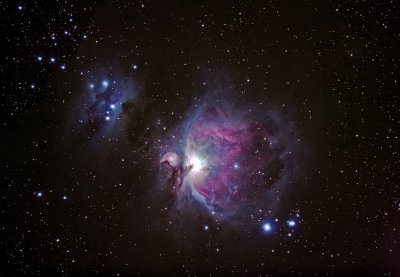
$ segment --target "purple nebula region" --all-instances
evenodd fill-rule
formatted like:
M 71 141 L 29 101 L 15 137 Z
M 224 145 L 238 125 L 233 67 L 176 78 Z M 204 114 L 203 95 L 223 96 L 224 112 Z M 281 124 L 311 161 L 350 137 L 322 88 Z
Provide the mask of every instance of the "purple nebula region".
M 178 151 L 167 151 L 163 153 L 160 161 L 162 166 L 175 174 L 169 173 L 171 189 L 177 194 L 177 209 L 191 209 L 203 210 L 215 217 L 219 216 L 226 219 L 250 219 L 251 215 L 261 210 L 274 209 L 284 186 L 289 182 L 293 172 L 292 160 L 290 156 L 290 150 L 293 146 L 293 135 L 288 125 L 282 126 L 282 118 L 271 112 L 255 112 L 248 109 L 244 111 L 230 104 L 222 104 L 216 101 L 204 101 L 183 124 L 182 138 L 178 145 L 171 145 L 171 149 Z

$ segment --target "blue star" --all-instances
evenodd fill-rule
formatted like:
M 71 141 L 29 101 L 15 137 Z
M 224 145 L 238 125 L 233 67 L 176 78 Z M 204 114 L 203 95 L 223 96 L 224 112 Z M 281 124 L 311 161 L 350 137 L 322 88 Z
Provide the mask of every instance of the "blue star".
M 262 229 L 266 232 L 272 231 L 271 230 L 272 228 L 270 224 L 269 223 L 265 223 L 264 225 L 263 223 Z
M 293 220 L 288 220 L 290 221 L 287 221 L 288 226 L 290 227 L 294 227 L 296 224 L 297 223 Z

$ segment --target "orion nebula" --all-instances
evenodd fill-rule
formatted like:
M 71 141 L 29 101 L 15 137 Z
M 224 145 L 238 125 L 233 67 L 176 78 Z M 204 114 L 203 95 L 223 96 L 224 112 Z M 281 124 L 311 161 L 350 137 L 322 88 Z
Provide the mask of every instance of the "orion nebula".
M 160 161 L 168 188 L 176 194 L 176 210 L 182 212 L 195 210 L 199 214 L 205 213 L 219 220 L 236 224 L 245 223 L 258 223 L 260 218 L 253 215 L 264 211 L 270 214 L 276 210 L 277 204 L 284 189 L 294 176 L 295 162 L 298 158 L 295 154 L 296 140 L 294 131 L 289 122 L 283 122 L 283 117 L 271 109 L 267 110 L 260 110 L 246 109 L 226 100 L 212 97 L 206 97 L 191 110 L 188 117 L 180 127 L 182 136 L 178 143 L 170 145 L 171 151 L 166 151 L 162 156 Z

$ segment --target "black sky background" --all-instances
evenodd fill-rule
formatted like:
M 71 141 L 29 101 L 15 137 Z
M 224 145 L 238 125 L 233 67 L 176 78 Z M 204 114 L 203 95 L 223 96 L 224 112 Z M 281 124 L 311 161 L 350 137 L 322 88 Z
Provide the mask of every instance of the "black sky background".
M 1 184 L 1 267 L 4 275 L 25 274 L 93 274 L 97 273 L 152 274 L 206 273 L 259 274 L 331 273 L 336 274 L 399 274 L 399 136 L 398 54 L 399 40 L 398 23 L 400 10 L 395 1 L 102 1 L 60 2 L 30 1 L 1 4 L 1 27 L 3 35 L 1 46 Z M 291 239 L 283 233 L 268 237 L 245 230 L 240 231 L 219 227 L 207 233 L 200 231 L 205 219 L 193 220 L 193 226 L 169 226 L 170 216 L 164 208 L 168 203 L 168 196 L 156 194 L 158 162 L 153 145 L 167 134 L 154 123 L 160 118 L 169 131 L 178 126 L 193 104 L 203 95 L 219 87 L 231 86 L 240 102 L 259 107 L 275 106 L 296 127 L 302 142 L 304 157 L 298 179 L 285 191 L 278 215 L 299 209 L 302 222 Z M 97 132 L 90 129 L 80 130 L 73 123 L 79 109 L 79 98 L 87 85 L 85 76 L 97 70 L 131 77 L 137 86 L 138 100 L 124 104 L 122 124 L 109 134 L 94 141 L 85 138 Z M 37 55 L 56 58 L 66 64 L 65 73 L 56 65 L 37 62 Z M 48 37 L 57 33 L 57 47 Z M 149 147 L 142 143 L 147 140 L 153 142 Z M 44 192 L 40 199 L 33 193 Z M 132 64 L 139 66 L 132 74 Z M 62 37 L 65 29 L 72 33 Z

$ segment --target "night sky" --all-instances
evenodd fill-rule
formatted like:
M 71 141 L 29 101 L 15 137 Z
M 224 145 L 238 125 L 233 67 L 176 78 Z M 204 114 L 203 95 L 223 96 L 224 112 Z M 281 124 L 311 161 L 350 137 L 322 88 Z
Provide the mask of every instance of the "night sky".
M 399 87 L 400 7 L 395 1 L 66 1 L 0 1 L 2 38 L 0 48 L 1 99 L 0 104 L 1 203 L 0 216 L 0 275 L 50 275 L 54 276 L 93 275 L 259 275 L 400 275 L 400 95 Z

